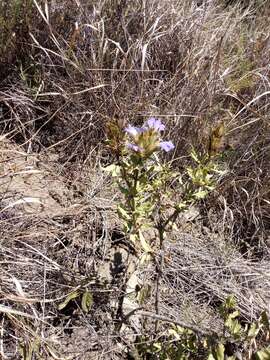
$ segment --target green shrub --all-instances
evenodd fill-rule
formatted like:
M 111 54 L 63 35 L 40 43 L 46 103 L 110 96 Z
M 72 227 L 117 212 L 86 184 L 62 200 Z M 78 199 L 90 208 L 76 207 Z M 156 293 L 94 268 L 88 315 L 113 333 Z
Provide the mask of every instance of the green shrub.
M 177 325 L 170 326 L 163 332 L 163 336 L 154 341 L 150 341 L 145 337 L 140 338 L 137 346 L 139 359 L 184 360 L 192 359 L 213 360 L 230 360 L 245 359 L 266 360 L 270 360 L 270 348 L 268 345 L 268 340 L 270 333 L 269 319 L 267 313 L 263 312 L 261 316 L 257 321 L 250 324 L 242 325 L 239 319 L 240 313 L 236 308 L 236 303 L 233 297 L 229 296 L 220 308 L 220 313 L 223 323 L 224 330 L 223 334 L 218 334 L 214 333 L 210 334 L 196 333 L 196 331 Z

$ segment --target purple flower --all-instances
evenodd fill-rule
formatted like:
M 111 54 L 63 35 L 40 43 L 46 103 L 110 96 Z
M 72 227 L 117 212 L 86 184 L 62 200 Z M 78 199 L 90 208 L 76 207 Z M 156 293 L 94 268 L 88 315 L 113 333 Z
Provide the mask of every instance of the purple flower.
M 143 132 L 143 128 L 142 128 L 137 127 L 129 125 L 127 126 L 129 127 L 125 128 L 125 132 L 134 137 L 138 136 L 139 134 Z
M 167 152 L 168 152 L 174 149 L 175 146 L 174 145 L 171 141 L 163 141 L 161 142 L 160 143 L 160 148 Z
M 136 152 L 140 152 L 142 151 L 141 147 L 140 147 L 137 145 L 130 143 L 128 143 L 127 146 L 127 148 Z
M 165 125 L 161 123 L 161 121 L 160 120 L 153 117 L 152 117 L 147 120 L 146 125 L 149 127 L 147 128 L 153 129 L 157 131 L 164 131 L 165 127 Z

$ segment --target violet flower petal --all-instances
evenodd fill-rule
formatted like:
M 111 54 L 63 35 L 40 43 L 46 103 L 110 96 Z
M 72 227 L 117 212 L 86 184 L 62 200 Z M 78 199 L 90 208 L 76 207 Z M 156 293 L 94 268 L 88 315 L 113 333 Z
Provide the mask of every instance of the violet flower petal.
M 138 146 L 138 145 L 130 143 L 128 143 L 127 146 L 127 148 L 136 152 L 140 152 L 142 151 L 141 147 Z
M 146 123 L 148 127 L 149 128 L 153 129 L 157 131 L 164 131 L 165 127 L 164 123 L 163 125 L 160 120 L 153 117 L 152 117 L 148 119 Z
M 160 148 L 167 152 L 168 152 L 174 149 L 175 148 L 174 144 L 170 141 L 163 141 L 161 142 L 160 143 Z
M 125 132 L 134 137 L 135 137 L 141 133 L 142 131 L 140 130 L 142 129 L 134 126 L 129 125 L 127 126 L 129 127 L 125 128 Z

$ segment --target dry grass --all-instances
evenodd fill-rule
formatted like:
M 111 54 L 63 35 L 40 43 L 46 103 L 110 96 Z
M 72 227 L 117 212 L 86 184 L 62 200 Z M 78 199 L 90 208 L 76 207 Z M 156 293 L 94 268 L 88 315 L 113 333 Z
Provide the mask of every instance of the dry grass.
M 196 1 L 158 0 L 144 1 L 114 0 L 92 1 L 37 1 L 15 1 L 17 12 L 11 15 L 13 8 L 6 5 L 0 18 L 5 30 L 1 35 L 0 51 L 4 60 L 1 65 L 0 114 L 1 131 L 12 143 L 6 148 L 6 140 L 1 142 L 3 173 L 1 184 L 2 203 L 1 207 L 0 292 L 0 353 L 3 358 L 20 360 L 19 343 L 30 353 L 33 342 L 44 359 L 72 356 L 77 359 L 112 358 L 108 351 L 120 354 L 119 340 L 113 332 L 111 300 L 119 295 L 118 285 L 100 275 L 110 260 L 112 243 L 121 236 L 114 213 L 114 190 L 99 165 L 109 163 L 112 157 L 104 145 L 106 123 L 113 117 L 140 125 L 149 116 L 159 116 L 166 124 L 172 140 L 176 143 L 175 166 L 181 169 L 188 161 L 187 156 L 192 145 L 202 152 L 208 151 L 210 130 L 222 122 L 226 125 L 220 164 L 228 170 L 213 194 L 200 208 L 199 231 L 192 222 L 189 233 L 184 229 L 168 245 L 169 259 L 162 283 L 167 292 L 162 301 L 162 311 L 180 320 L 191 320 L 202 326 L 209 326 L 212 320 L 219 326 L 216 307 L 230 292 L 235 294 L 245 320 L 254 319 L 261 310 L 269 306 L 269 195 L 269 66 L 270 44 L 268 19 L 270 1 L 250 2 L 244 8 L 238 3 L 225 5 L 220 1 L 205 1 L 199 6 Z M 10 186 L 10 179 L 16 170 L 12 164 L 23 166 L 33 165 L 33 157 L 35 165 L 44 167 L 49 177 L 44 183 L 50 192 L 51 208 L 49 212 L 28 213 L 17 205 L 3 211 L 8 203 L 22 199 L 22 193 Z M 88 288 L 96 295 L 93 308 L 89 314 L 83 314 L 78 301 L 73 302 L 67 314 L 60 312 L 57 306 L 68 293 L 79 288 Z M 80 342 L 83 337 L 92 339 L 90 343 Z M 58 187 L 66 190 L 57 197 Z M 151 278 L 152 272 L 140 276 Z M 16 20 L 19 15 L 22 21 L 19 25 Z M 32 188 L 31 182 L 24 192 Z M 70 345 L 76 342 L 78 346 L 74 348 Z

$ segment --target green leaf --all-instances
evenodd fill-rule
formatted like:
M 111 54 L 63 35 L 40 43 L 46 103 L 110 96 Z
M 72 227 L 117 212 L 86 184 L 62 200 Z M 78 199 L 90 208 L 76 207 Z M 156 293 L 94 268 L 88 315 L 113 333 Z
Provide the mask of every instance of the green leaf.
M 228 309 L 234 309 L 236 306 L 236 300 L 234 296 L 232 295 L 231 295 L 226 299 L 225 303 L 225 307 Z
M 138 241 L 138 235 L 136 234 L 130 234 L 130 240 L 132 243 L 133 244 L 136 246 L 136 242 Z
M 162 350 L 162 346 L 160 342 L 155 342 L 154 344 L 153 342 L 154 349 L 155 347 L 156 352 L 160 352 Z
M 82 310 L 87 313 L 89 312 L 93 304 L 93 297 L 91 292 L 87 291 L 85 291 L 82 297 L 81 304 Z
M 252 323 L 250 326 L 250 328 L 249 328 L 247 336 L 249 339 L 256 338 L 256 337 L 258 334 L 260 330 L 260 329 L 257 325 L 256 323 Z
M 221 343 L 219 343 L 214 350 L 211 351 L 208 356 L 207 360 L 224 360 L 225 356 L 225 348 L 223 344 Z
M 66 298 L 62 303 L 58 305 L 58 310 L 63 310 L 68 304 L 71 300 L 75 299 L 80 296 L 80 291 L 78 290 L 75 291 L 69 294 Z
M 195 179 L 194 169 L 190 167 L 186 167 L 188 168 L 186 169 L 188 174 L 190 178 L 194 181 Z
M 151 293 L 151 286 L 149 284 L 145 284 L 140 290 L 137 295 L 137 300 L 140 305 L 144 304 L 146 299 L 150 297 Z
M 119 206 L 118 204 L 117 210 L 120 217 L 125 220 L 128 221 L 132 218 L 130 216 L 122 204 L 120 204 Z
M 234 317 L 238 316 L 236 311 L 234 313 L 229 315 L 229 316 L 225 322 L 225 326 L 227 327 L 231 334 L 237 337 L 239 337 L 242 333 L 242 329 L 243 331 L 241 324 L 237 321 L 239 320 L 235 320 Z
M 229 315 L 230 319 L 234 319 L 238 317 L 239 317 L 240 313 L 238 310 L 235 310 L 234 312 Z
M 190 154 L 192 159 L 196 162 L 199 163 L 200 163 L 200 161 L 197 154 L 195 149 L 192 149 L 191 154 Z
M 255 356 L 256 360 L 270 360 L 270 347 L 267 348 L 259 351 L 257 352 L 256 352 Z
M 216 350 L 216 360 L 224 360 L 224 355 L 225 349 L 224 345 L 220 343 L 220 344 L 217 345 Z
M 184 211 L 186 210 L 188 206 L 187 203 L 183 202 L 178 204 L 175 206 L 175 209 L 179 211 L 180 212 Z
M 194 197 L 197 199 L 203 199 L 207 196 L 208 192 L 207 190 L 200 190 L 194 193 Z
M 141 231 L 139 231 L 139 237 L 142 248 L 146 253 L 150 253 L 152 252 L 152 248 L 150 246 L 146 241 Z
M 176 341 L 174 340 L 179 341 L 181 339 L 180 335 L 176 329 L 172 328 L 168 330 L 168 335 L 172 337 L 173 341 Z
M 126 187 L 119 185 L 119 187 L 118 185 L 119 189 L 121 192 L 122 193 L 125 195 L 129 195 L 129 191 Z
M 104 168 L 103 169 L 103 170 L 111 174 L 113 176 L 111 177 L 115 177 L 119 176 L 120 172 L 120 166 L 118 165 L 112 164 Z

